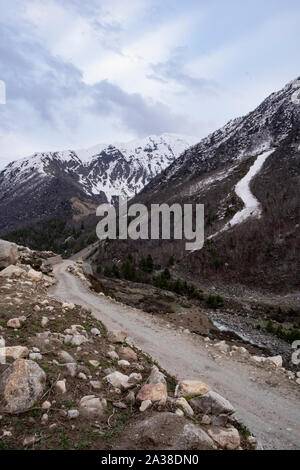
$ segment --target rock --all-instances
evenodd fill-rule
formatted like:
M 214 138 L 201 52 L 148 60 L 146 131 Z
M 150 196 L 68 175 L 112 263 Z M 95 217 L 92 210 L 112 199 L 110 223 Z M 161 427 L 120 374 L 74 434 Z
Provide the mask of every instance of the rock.
M 23 359 L 17 359 L 13 364 L 4 371 L 0 377 L 0 411 L 13 414 L 14 413 L 19 413 L 28 411 L 33 406 L 43 393 L 46 381 L 46 373 L 40 368 L 38 364 L 32 361 Z
M 41 422 L 42 425 L 46 425 L 48 422 L 49 418 L 47 413 L 46 413 L 42 415 Z
M 175 412 L 176 415 L 182 417 L 184 416 L 184 412 L 182 411 L 183 410 L 178 408 Z
M 29 355 L 29 359 L 35 361 L 42 360 L 43 358 L 43 356 L 39 353 L 30 353 Z
M 27 358 L 29 354 L 29 351 L 27 347 L 19 346 L 16 346 L 12 347 L 8 347 L 0 348 L 0 357 L 3 357 L 9 359 L 13 359 L 15 360 L 21 358 Z
M 152 406 L 152 401 L 150 400 L 146 400 L 142 402 L 140 408 L 138 409 L 142 412 L 144 412 Z
M 120 360 L 119 362 L 118 360 L 118 365 L 121 367 L 126 367 L 124 368 L 129 367 L 130 367 L 130 362 L 129 362 L 125 360 Z
M 28 273 L 27 272 L 27 277 L 31 280 L 37 282 L 41 281 L 43 278 L 43 273 L 39 271 L 33 270 L 35 269 L 30 269 Z
M 0 272 L 0 277 L 7 278 L 20 278 L 23 274 L 27 274 L 25 270 L 21 268 L 16 266 L 11 265 L 9 266 Z
M 65 394 L 67 390 L 66 387 L 66 380 L 64 379 L 65 380 L 61 380 L 57 382 L 56 381 L 55 387 L 56 391 L 61 394 Z
M 257 444 L 257 441 L 255 437 L 253 436 L 248 436 L 246 439 L 249 444 L 250 444 L 252 448 L 256 448 Z
M 128 382 L 131 384 L 136 384 L 134 385 L 141 383 L 143 379 L 142 375 L 139 373 L 131 373 L 129 377 Z
M 73 420 L 71 419 L 76 419 L 78 418 L 80 414 L 79 411 L 74 409 L 75 410 L 68 410 L 68 419 Z
M 42 309 L 38 306 L 40 305 L 36 305 L 33 310 L 36 312 L 38 312 Z
M 49 322 L 49 319 L 47 317 L 43 317 L 41 321 L 41 325 L 42 327 L 46 327 Z
M 201 420 L 201 424 L 208 425 L 212 424 L 211 423 L 211 418 L 207 415 L 203 415 Z
M 114 360 L 118 360 L 119 358 L 118 354 L 114 351 L 110 351 L 108 352 L 107 352 L 106 356 L 111 359 Z
M 91 329 L 91 334 L 95 336 L 101 336 L 101 333 L 99 329 L 95 328 Z
M 88 342 L 88 340 L 85 336 L 78 334 L 77 334 L 73 336 L 70 342 L 71 344 L 75 346 L 79 346 L 87 342 Z
M 91 364 L 94 368 L 98 368 L 100 364 L 99 361 L 95 360 L 89 360 L 89 364 Z
M 230 347 L 225 341 L 221 341 L 215 344 L 213 345 L 222 352 L 225 353 L 229 352 L 230 348 Z
M 266 360 L 267 362 L 271 362 L 273 364 L 277 367 L 282 367 L 283 363 L 282 357 L 279 354 L 278 356 L 270 357 L 269 356 Z
M 47 410 L 49 410 L 51 407 L 51 403 L 49 401 L 45 401 L 44 403 L 43 401 L 42 408 L 42 409 Z
M 177 407 L 182 408 L 183 412 L 189 416 L 193 416 L 194 415 L 194 411 L 193 410 L 185 398 L 182 397 L 178 399 L 177 398 L 176 403 Z
M 219 414 L 221 415 L 214 416 L 213 415 L 211 419 L 211 423 L 213 426 L 217 426 L 226 427 L 228 423 L 229 419 L 229 415 L 227 414 Z
M 71 310 L 75 309 L 75 305 L 72 303 L 66 303 L 66 302 L 62 304 L 62 308 L 65 309 Z
M 26 319 L 25 317 L 18 317 L 20 318 L 14 318 L 10 319 L 7 323 L 7 327 L 15 329 L 17 329 L 21 328 L 24 322 Z M 25 318 L 25 320 L 23 319 Z
M 101 399 L 93 395 L 89 395 L 82 398 L 79 405 L 79 411 L 81 416 L 88 418 L 92 418 L 94 419 L 101 418 L 104 414 L 107 407 L 107 403 L 105 399 Z
M 4 240 L 0 240 L 0 269 L 3 269 L 11 265 L 15 265 L 19 258 L 19 252 L 17 247 L 18 246 L 14 244 Z
M 23 442 L 23 446 L 26 447 L 30 446 L 38 442 L 39 438 L 36 436 L 29 436 L 25 437 L 25 438 Z
M 113 405 L 115 408 L 122 409 L 127 409 L 127 405 L 122 402 L 114 402 Z
M 137 396 L 137 400 L 141 402 L 148 400 L 150 400 L 153 402 L 158 402 L 162 405 L 166 404 L 168 398 L 166 385 L 161 383 L 157 383 L 159 384 L 149 384 L 143 385 L 139 392 Z
M 204 430 L 197 426 L 193 424 L 186 424 L 183 429 L 183 431 L 179 439 L 176 444 L 176 450 L 215 450 L 216 446 L 211 438 Z
M 115 343 L 122 343 L 126 340 L 127 336 L 127 333 L 123 331 L 112 331 L 108 332 L 108 338 L 110 342 Z
M 64 364 L 64 368 L 65 368 L 69 376 L 74 377 L 76 376 L 78 371 L 78 367 L 76 363 L 66 363 L 68 364 Z
M 175 396 L 180 397 L 193 397 L 206 394 L 207 393 L 211 390 L 211 387 L 204 383 L 204 382 L 192 380 L 184 380 L 179 383 L 176 388 L 175 392 Z
M 105 379 L 109 384 L 116 388 L 122 389 L 125 390 L 129 388 L 135 384 L 129 384 L 128 382 L 129 378 L 128 376 L 116 371 L 106 376 Z
M 81 372 L 79 373 L 78 374 L 78 378 L 82 380 L 87 380 L 87 376 L 82 372 Z
M 254 362 L 258 363 L 262 363 L 266 361 L 267 358 L 262 356 L 251 356 L 251 360 Z
M 158 367 L 154 365 L 151 370 L 151 373 L 147 381 L 147 383 L 151 384 L 155 384 L 160 383 L 167 384 L 165 377 L 165 375 L 161 372 L 159 371 Z
M 300 384 L 300 378 L 298 379 L 296 379 L 296 382 L 299 386 Z
M 122 360 L 131 361 L 137 361 L 137 355 L 134 350 L 129 347 L 120 347 L 119 352 L 119 356 Z
M 239 447 L 241 442 L 238 430 L 233 427 L 227 428 L 218 427 L 214 426 L 211 426 L 207 428 L 208 435 L 220 446 L 224 449 L 229 450 L 234 450 Z
M 297 372 L 296 374 L 297 378 L 300 378 L 300 372 Z
M 194 398 L 190 402 L 191 407 L 197 412 L 199 412 L 210 415 L 214 415 L 227 414 L 232 415 L 235 411 L 235 410 L 229 401 L 228 401 L 220 395 L 214 391 L 210 391 L 204 395 Z
M 99 381 L 90 381 L 90 384 L 94 390 L 100 390 L 102 387 L 102 383 Z
M 76 360 L 67 352 L 62 350 L 62 351 L 59 352 L 58 355 L 59 360 L 64 363 L 76 363 Z

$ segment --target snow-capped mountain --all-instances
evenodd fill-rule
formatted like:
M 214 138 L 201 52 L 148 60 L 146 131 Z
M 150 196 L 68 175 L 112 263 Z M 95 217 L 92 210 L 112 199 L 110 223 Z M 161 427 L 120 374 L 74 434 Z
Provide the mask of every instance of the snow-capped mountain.
M 71 203 L 71 212 L 74 211 L 74 203 L 78 212 L 79 208 L 78 201 L 85 204 L 85 208 L 80 207 L 83 213 L 94 211 L 95 204 L 102 202 L 112 202 L 114 197 L 119 195 L 131 197 L 138 193 L 145 185 L 179 157 L 181 153 L 196 141 L 192 138 L 171 134 L 164 134 L 160 136 L 152 136 L 127 143 L 101 144 L 86 150 L 37 153 L 30 157 L 21 159 L 11 163 L 0 173 L 0 232 L 4 232 L 46 217 L 53 217 L 65 210 L 67 205 Z
M 203 204 L 205 208 L 205 246 L 201 251 L 188 254 L 185 250 L 185 240 L 151 242 L 151 254 L 164 263 L 170 255 L 182 258 L 182 265 L 193 277 L 201 279 L 247 281 L 269 284 L 281 289 L 286 279 L 292 287 L 299 279 L 299 268 L 297 253 L 300 241 L 299 220 L 300 194 L 299 190 L 300 172 L 300 110 L 299 99 L 294 99 L 300 92 L 300 79 L 287 84 L 282 90 L 272 94 L 259 106 L 246 116 L 234 120 L 188 149 L 175 161 L 145 187 L 132 201 L 139 203 Z M 139 248 L 142 254 L 147 254 L 147 242 L 141 241 L 134 246 Z

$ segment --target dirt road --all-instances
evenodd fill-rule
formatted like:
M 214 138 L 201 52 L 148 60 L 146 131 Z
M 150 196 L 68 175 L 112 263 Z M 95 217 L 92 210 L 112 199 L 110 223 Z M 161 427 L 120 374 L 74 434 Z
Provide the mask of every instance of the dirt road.
M 58 299 L 92 307 L 94 316 L 105 324 L 108 329 L 123 329 L 128 333 L 129 341 L 150 355 L 165 369 L 172 375 L 176 375 L 180 378 L 195 379 L 200 379 L 208 383 L 215 390 L 230 400 L 237 410 L 237 414 L 258 439 L 265 449 L 300 449 L 300 387 L 290 382 L 278 372 L 273 373 L 251 364 L 239 362 L 228 356 L 213 357 L 209 352 L 203 339 L 193 335 L 187 335 L 168 326 L 164 321 L 156 319 L 152 316 L 132 308 L 118 304 L 104 297 L 91 293 L 80 280 L 66 271 L 67 266 L 73 262 L 65 261 L 53 267 L 54 273 L 60 283 L 49 292 Z

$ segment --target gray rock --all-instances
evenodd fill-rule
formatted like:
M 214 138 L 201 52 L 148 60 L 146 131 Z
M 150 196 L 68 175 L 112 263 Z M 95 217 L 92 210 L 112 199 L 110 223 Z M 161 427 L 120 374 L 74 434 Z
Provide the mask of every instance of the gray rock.
M 147 381 L 147 383 L 152 384 L 156 384 L 160 383 L 167 384 L 165 377 L 165 375 L 161 372 L 159 371 L 158 367 L 154 365 L 151 370 L 151 373 Z
M 95 328 L 91 329 L 91 334 L 95 336 L 101 336 L 101 333 L 99 329 Z
M 206 428 L 209 435 L 218 445 L 224 449 L 229 450 L 233 450 L 237 449 L 240 445 L 241 441 L 240 440 L 239 432 L 234 427 L 226 428 L 211 426 Z
M 204 430 L 200 427 L 193 424 L 186 424 L 183 429 L 182 433 L 174 448 L 174 449 L 179 450 L 214 450 L 217 448 L 214 442 Z
M 77 410 L 68 410 L 68 419 L 73 420 L 71 419 L 75 419 L 79 417 L 79 411 Z
M 67 352 L 62 350 L 58 353 L 58 357 L 61 362 L 65 364 L 76 363 L 76 360 Z
M 235 410 L 228 400 L 227 400 L 220 395 L 213 391 L 210 391 L 204 395 L 197 397 L 193 398 L 190 402 L 191 407 L 193 408 L 195 412 L 200 412 L 205 414 L 212 415 L 229 414 L 227 415 L 234 414 Z
M 73 363 L 66 363 L 68 364 L 64 364 L 63 366 L 66 370 L 69 376 L 74 377 L 76 376 L 78 371 L 78 367 L 77 364 Z
M 104 414 L 107 407 L 107 403 L 105 399 L 101 399 L 93 395 L 89 395 L 82 398 L 79 405 L 79 411 L 81 416 L 94 419 L 101 418 Z
M 17 359 L 11 366 L 6 369 L 0 377 L 0 412 L 12 413 L 19 413 L 28 411 L 36 402 L 40 397 L 45 389 L 46 379 L 46 374 L 37 363 L 29 360 L 21 359 Z
M 4 240 L 0 240 L 0 269 L 4 269 L 10 265 L 15 265 L 19 257 L 19 252 L 17 246 L 14 244 Z

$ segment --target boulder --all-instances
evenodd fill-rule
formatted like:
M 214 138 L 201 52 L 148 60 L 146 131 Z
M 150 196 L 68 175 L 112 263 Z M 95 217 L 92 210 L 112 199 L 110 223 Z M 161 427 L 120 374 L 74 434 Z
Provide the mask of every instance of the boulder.
M 119 351 L 119 355 L 120 359 L 128 361 L 137 361 L 137 355 L 134 350 L 129 347 L 120 347 Z
M 201 381 L 189 380 L 184 380 L 179 383 L 176 388 L 175 392 L 175 396 L 180 397 L 193 397 L 203 395 L 207 393 L 211 390 L 211 387 Z
M 42 394 L 45 388 L 46 380 L 46 374 L 37 363 L 29 360 L 22 359 L 18 359 L 7 369 L 6 369 L 0 377 L 0 413 L 4 412 L 12 414 L 26 412 L 35 404 Z
M 105 399 L 101 399 L 93 395 L 89 395 L 82 398 L 79 404 L 79 412 L 81 416 L 94 419 L 101 418 L 104 414 L 106 410 L 107 406 L 107 403 Z
M 118 343 L 122 344 L 126 339 L 127 337 L 127 333 L 123 331 L 112 331 L 108 332 L 108 339 L 113 343 Z
M 29 353 L 29 351 L 27 347 L 19 346 L 15 346 L 13 347 L 8 347 L 0 348 L 0 357 L 4 357 L 7 359 L 11 359 L 16 360 L 20 358 L 24 358 L 28 357 Z
M 159 371 L 158 367 L 154 365 L 151 370 L 151 373 L 147 381 L 147 383 L 151 384 L 155 384 L 160 383 L 167 384 L 165 377 L 165 375 L 161 372 Z
M 216 450 L 216 446 L 214 442 L 208 434 L 200 427 L 193 424 L 185 424 L 181 435 L 173 448 L 177 450 Z
M 18 266 L 10 265 L 0 272 L 0 277 L 9 278 L 18 278 L 22 276 L 22 275 L 26 273 L 26 271 Z
M 116 388 L 122 389 L 125 390 L 129 388 L 134 386 L 134 384 L 129 384 L 128 380 L 130 380 L 128 376 L 116 371 L 106 376 L 105 379 L 109 384 Z
M 35 269 L 30 269 L 28 273 L 27 272 L 27 277 L 31 280 L 37 282 L 41 281 L 43 278 L 43 273 L 39 271 L 33 270 Z
M 236 411 L 233 407 L 230 402 L 214 391 L 210 391 L 204 395 L 197 397 L 193 398 L 190 402 L 191 407 L 193 408 L 195 412 L 202 413 L 209 415 L 215 415 L 226 414 L 231 415 Z
M 147 401 L 145 400 L 150 400 L 153 402 L 158 402 L 162 405 L 166 404 L 168 398 L 166 385 L 161 383 L 157 383 L 159 384 L 147 384 L 143 386 L 142 387 L 139 392 L 137 396 L 137 400 L 140 402 Z
M 211 426 L 206 428 L 207 432 L 212 439 L 222 448 L 226 450 L 234 450 L 239 447 L 241 442 L 239 433 L 237 429 L 233 427 L 226 428 Z
M 0 269 L 3 269 L 11 265 L 15 265 L 19 257 L 19 252 L 17 246 L 14 244 L 4 240 L 0 240 Z

